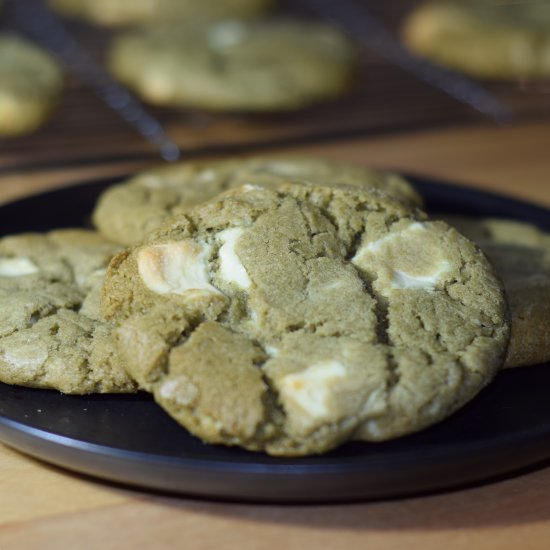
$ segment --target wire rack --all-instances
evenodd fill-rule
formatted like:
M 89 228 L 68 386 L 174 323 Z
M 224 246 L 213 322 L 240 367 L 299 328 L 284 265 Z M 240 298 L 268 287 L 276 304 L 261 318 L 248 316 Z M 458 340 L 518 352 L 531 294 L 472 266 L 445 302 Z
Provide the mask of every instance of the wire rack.
M 271 114 L 211 114 L 197 111 L 150 107 L 150 111 L 160 120 L 171 137 L 177 142 L 187 157 L 219 152 L 236 152 L 274 146 L 410 130 L 455 124 L 489 121 L 470 107 L 455 100 L 388 62 L 367 49 L 363 49 L 360 73 L 352 89 L 339 99 L 295 112 Z M 0 172 L 31 168 L 51 167 L 115 161 L 156 155 L 152 146 L 126 124 L 74 76 L 67 74 L 65 94 L 55 114 L 43 128 L 30 136 L 0 140 Z M 550 116 L 550 82 L 536 83 L 483 83 L 495 96 L 513 111 L 517 121 Z M 372 14 L 377 16 L 397 37 L 401 20 L 414 4 L 414 0 L 364 0 Z M 68 20 L 67 25 L 87 50 L 100 62 L 113 32 Z M 287 0 L 282 7 L 282 11 L 311 17 Z

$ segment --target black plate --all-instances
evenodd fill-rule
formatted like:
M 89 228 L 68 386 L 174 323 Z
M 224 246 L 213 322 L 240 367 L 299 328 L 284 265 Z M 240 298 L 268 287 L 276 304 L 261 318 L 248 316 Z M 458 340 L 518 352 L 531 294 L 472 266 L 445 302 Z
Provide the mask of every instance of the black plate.
M 153 489 L 206 497 L 273 502 L 322 502 L 393 497 L 441 490 L 491 479 L 550 458 L 550 364 L 505 371 L 471 403 L 443 422 L 423 432 L 385 443 L 351 443 L 323 456 L 294 459 L 280 459 L 236 449 L 205 445 L 182 429 L 145 394 L 129 395 L 67 396 L 51 391 L 0 385 L 0 440 L 10 446 L 57 465 L 112 481 Z M 101 181 L 55 191 L 22 200 L 0 207 L 0 234 L 85 224 L 97 196 L 112 181 Z M 427 199 L 430 211 L 510 217 L 531 222 L 550 232 L 550 211 L 532 205 L 466 188 L 440 184 L 414 178 L 414 182 Z

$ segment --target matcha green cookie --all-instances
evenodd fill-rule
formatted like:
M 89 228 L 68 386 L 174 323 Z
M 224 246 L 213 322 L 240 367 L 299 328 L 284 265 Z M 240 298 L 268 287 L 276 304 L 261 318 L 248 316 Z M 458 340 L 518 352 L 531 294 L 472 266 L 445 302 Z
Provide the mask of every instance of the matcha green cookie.
M 135 391 L 135 385 L 116 361 L 111 339 L 111 326 L 102 319 L 99 309 L 99 296 L 106 266 L 119 247 L 109 242 L 94 232 L 76 229 L 55 231 L 45 234 L 25 234 L 6 237 L 0 240 L 0 381 L 10 384 L 57 389 L 65 393 L 120 392 Z
M 158 403 L 183 426 L 207 442 L 235 445 L 276 455 L 304 455 L 326 451 L 349 439 L 384 440 L 415 431 L 442 419 L 473 397 L 496 373 L 504 358 L 508 336 L 503 291 L 488 262 L 472 243 L 442 222 L 428 222 L 423 214 L 378 191 L 366 191 L 351 185 L 286 184 L 279 192 L 248 183 L 170 220 L 144 243 L 116 256 L 109 266 L 103 291 L 103 313 L 119 325 L 114 333 L 121 359 L 141 387 L 153 393 Z
M 550 76 L 550 1 L 497 2 L 490 0 L 442 0 L 423 3 L 411 13 L 404 25 L 404 39 L 412 51 L 439 64 L 477 77 L 501 79 L 528 78 L 545 78 Z
M 62 87 L 62 73 L 60 67 L 52 57 L 24 39 L 10 35 L 0 35 L 0 135 L 10 136 L 28 133 L 38 128 L 47 118 L 59 99 Z
M 380 172 L 361 166 L 312 157 L 257 157 L 219 161 L 187 162 L 151 169 L 107 190 L 100 198 L 93 214 L 94 225 L 109 239 L 128 245 L 140 242 L 170 216 L 210 199 L 222 191 L 248 183 L 274 187 L 289 179 L 318 182 L 323 184 L 342 183 L 368 188 L 378 188 L 412 205 L 422 206 L 422 198 L 407 181 L 395 174 Z
M 143 25 L 157 24 L 161 22 L 171 22 L 175 20 L 189 21 L 194 24 L 231 17 L 237 17 L 242 18 L 255 16 L 267 10 L 273 4 L 272 0 L 48 0 L 49 6 L 64 15 L 85 19 L 97 24 L 108 26 L 115 26 L 132 24 Z
M 181 107 L 193 107 L 216 111 L 275 111 L 296 109 L 340 95 L 350 85 L 355 65 L 353 48 L 346 38 L 337 31 L 323 24 L 284 20 L 253 22 L 227 20 L 210 26 L 176 25 L 123 35 L 114 41 L 108 59 L 108 65 L 113 75 L 124 84 L 133 89 L 145 100 L 154 104 Z
M 507 294 L 511 316 L 511 340 L 505 367 L 512 367 L 550 362 L 550 234 L 541 231 L 529 224 L 511 220 L 491 219 L 471 219 L 456 217 L 445 217 L 446 221 L 455 226 L 466 236 L 477 242 L 492 262 L 503 282 Z

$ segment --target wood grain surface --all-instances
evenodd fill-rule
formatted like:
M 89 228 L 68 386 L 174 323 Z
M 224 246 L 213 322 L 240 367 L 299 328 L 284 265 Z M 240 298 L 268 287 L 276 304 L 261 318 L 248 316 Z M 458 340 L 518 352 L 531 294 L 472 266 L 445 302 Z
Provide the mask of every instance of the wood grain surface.
M 260 549 L 353 548 L 431 550 L 546 549 L 550 547 L 550 467 L 542 468 L 487 485 L 438 495 L 392 501 L 332 506 L 276 506 L 228 504 L 162 496 L 110 485 L 60 470 L 0 446 L 0 550 L 27 549 L 88 548 L 115 549 L 121 548 Z M 357 139 L 301 148 L 300 151 L 441 178 L 522 198 L 550 207 L 550 121 L 505 127 L 479 126 L 443 129 L 368 139 Z M 151 163 L 151 159 L 97 166 L 93 163 L 75 168 L 17 171 L 0 174 L 0 201 L 93 178 L 126 174 Z
M 383 57 L 368 48 L 358 45 L 359 69 L 352 87 L 340 98 L 297 111 L 261 114 L 225 113 L 210 114 L 192 109 L 172 109 L 148 105 L 147 109 L 160 121 L 170 136 L 185 150 L 193 153 L 230 148 L 234 150 L 264 146 L 268 144 L 357 134 L 366 135 L 438 127 L 444 124 L 482 123 L 487 117 L 399 67 L 387 62 Z M 46 125 L 31 135 L 15 139 L 0 139 L 0 171 L 35 166 L 42 168 L 72 162 L 78 164 L 100 158 L 111 161 L 121 156 L 154 155 L 154 148 L 112 111 L 78 78 L 66 71 L 65 91 L 57 109 Z M 502 103 L 521 121 L 534 121 L 543 116 L 550 116 L 550 83 L 484 81 L 480 84 Z M 107 56 L 108 46 L 116 31 L 102 29 L 69 19 L 63 23 L 100 66 Z M 402 21 L 418 0 L 367 0 L 366 6 L 399 42 Z M 297 0 L 280 0 L 278 14 L 317 19 L 318 14 L 303 9 Z M 21 30 L 9 16 L 0 22 L 5 30 L 16 31 Z M 47 0 L 21 0 L 30 6 Z M 339 11 L 336 1 L 333 10 Z

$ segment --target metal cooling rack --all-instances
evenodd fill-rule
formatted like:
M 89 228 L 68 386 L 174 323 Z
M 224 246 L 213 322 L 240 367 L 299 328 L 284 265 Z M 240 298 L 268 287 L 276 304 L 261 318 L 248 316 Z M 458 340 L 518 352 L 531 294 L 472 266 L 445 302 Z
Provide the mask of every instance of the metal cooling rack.
M 226 153 L 246 151 L 268 147 L 393 132 L 475 122 L 491 122 L 487 116 L 452 97 L 371 49 L 362 48 L 362 71 L 353 89 L 340 99 L 296 112 L 259 115 L 229 114 L 210 114 L 196 111 L 155 108 L 147 108 L 188 157 L 220 152 Z M 38 132 L 26 137 L 0 140 L 0 172 L 10 172 L 24 168 L 38 169 L 112 162 L 157 156 L 155 149 L 101 101 L 90 88 L 73 75 L 68 73 L 65 96 L 55 116 Z M 532 86 L 525 84 L 482 84 L 492 96 L 513 113 L 516 121 L 550 116 L 550 82 Z M 396 38 L 400 21 L 414 4 L 414 0 L 364 1 L 370 12 Z M 90 55 L 100 64 L 111 32 L 73 21 L 65 21 L 68 29 Z M 283 10 L 311 16 L 312 9 L 304 10 L 303 1 L 286 0 Z

